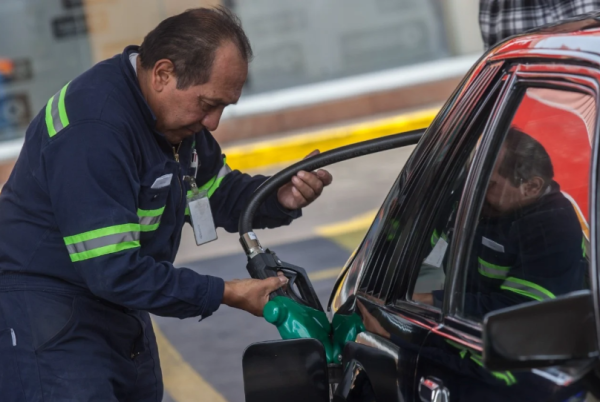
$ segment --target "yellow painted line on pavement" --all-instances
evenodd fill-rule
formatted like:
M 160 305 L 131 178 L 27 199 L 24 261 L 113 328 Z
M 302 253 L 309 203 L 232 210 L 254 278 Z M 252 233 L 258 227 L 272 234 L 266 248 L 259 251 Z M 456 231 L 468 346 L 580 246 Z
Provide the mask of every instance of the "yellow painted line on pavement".
M 326 237 L 335 236 L 359 230 L 368 229 L 373 221 L 379 209 L 375 209 L 355 217 L 349 220 L 338 223 L 320 226 L 315 228 L 316 234 Z
M 370 226 L 374 219 L 379 209 L 375 209 L 367 212 L 345 221 L 341 222 L 317 227 L 315 231 L 319 236 L 328 237 L 334 237 L 362 230 L 366 231 Z M 314 282 L 337 277 L 343 268 L 344 267 L 337 267 L 309 273 L 309 279 Z
M 225 398 L 217 391 L 205 380 L 187 363 L 176 349 L 168 340 L 162 332 L 157 324 L 153 323 L 153 326 L 158 346 L 163 376 L 164 387 L 175 402 L 227 402 Z
M 337 277 L 341 271 L 343 267 L 335 267 L 337 268 L 333 268 L 316 271 L 308 274 L 310 280 L 313 282 Z
M 279 139 L 263 141 L 247 145 L 225 148 L 224 152 L 227 156 L 227 163 L 234 169 L 244 170 L 292 162 L 300 160 L 315 149 L 319 149 L 321 152 L 358 142 L 393 134 L 428 127 L 436 115 L 439 109 L 428 109 L 404 114 L 390 118 L 386 118 L 313 132 Z

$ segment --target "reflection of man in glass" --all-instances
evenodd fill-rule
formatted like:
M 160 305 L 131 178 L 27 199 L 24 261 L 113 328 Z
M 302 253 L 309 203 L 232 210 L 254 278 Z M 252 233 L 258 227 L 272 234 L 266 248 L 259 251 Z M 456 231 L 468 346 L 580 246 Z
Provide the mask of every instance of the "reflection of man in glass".
M 549 299 L 584 287 L 585 260 L 583 248 L 583 234 L 575 211 L 569 200 L 562 195 L 559 185 L 553 179 L 554 173 L 551 159 L 542 145 L 530 136 L 514 128 L 510 128 L 502 147 L 489 182 L 484 205 L 476 231 L 467 277 L 464 308 L 465 315 L 479 319 L 489 311 L 529 301 Z M 415 300 L 441 306 L 443 291 L 435 291 L 431 294 L 414 294 Z

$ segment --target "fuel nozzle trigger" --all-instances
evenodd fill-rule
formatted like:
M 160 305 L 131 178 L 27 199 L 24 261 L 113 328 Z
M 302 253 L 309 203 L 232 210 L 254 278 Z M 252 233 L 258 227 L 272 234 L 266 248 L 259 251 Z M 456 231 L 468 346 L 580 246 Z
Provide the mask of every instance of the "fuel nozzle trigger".
M 263 279 L 278 275 L 278 272 L 282 272 L 288 279 L 288 283 L 285 288 L 281 288 L 269 295 L 271 300 L 278 296 L 283 296 L 291 299 L 298 303 L 320 311 L 324 311 L 314 289 L 306 272 L 303 268 L 287 263 L 279 259 L 275 253 L 267 249 L 264 253 L 260 253 L 248 259 L 247 270 L 252 278 Z

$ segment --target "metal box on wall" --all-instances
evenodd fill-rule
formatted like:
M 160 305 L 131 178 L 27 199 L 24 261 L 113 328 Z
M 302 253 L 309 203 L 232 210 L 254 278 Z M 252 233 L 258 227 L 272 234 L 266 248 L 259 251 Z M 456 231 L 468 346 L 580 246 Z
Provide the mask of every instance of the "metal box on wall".
M 92 65 L 85 19 L 80 2 L 61 0 L 5 0 L 0 3 L 0 60 L 4 67 L 0 72 L 0 141 L 23 136 L 26 128 L 32 118 L 43 108 L 50 97 L 66 83 Z

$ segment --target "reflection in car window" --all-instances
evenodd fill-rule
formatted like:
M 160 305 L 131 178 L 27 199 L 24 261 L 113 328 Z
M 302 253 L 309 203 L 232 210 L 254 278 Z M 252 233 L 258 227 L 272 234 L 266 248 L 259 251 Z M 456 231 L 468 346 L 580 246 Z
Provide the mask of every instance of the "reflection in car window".
M 360 250 L 355 261 L 364 262 L 365 267 L 363 271 L 358 290 L 375 298 L 386 301 L 395 290 L 395 282 L 402 270 L 404 246 L 412 239 L 411 231 L 406 229 L 412 227 L 414 215 L 406 211 L 417 211 L 416 207 L 409 198 L 414 197 L 422 200 L 423 196 L 413 189 L 406 189 L 406 183 L 417 185 L 426 190 L 429 182 L 439 182 L 439 174 L 447 170 L 447 159 L 453 157 L 449 152 L 455 150 L 454 146 L 464 138 L 464 129 L 470 130 L 476 126 L 481 130 L 503 83 L 499 78 L 503 61 L 486 66 L 474 83 L 460 89 L 461 97 L 457 100 L 458 106 L 452 109 L 451 117 L 441 114 L 429 128 L 400 175 L 399 181 L 394 185 L 380 212 L 377 233 L 365 257 Z M 418 173 L 421 178 L 417 182 L 408 179 Z M 474 119 L 471 115 L 472 109 L 478 111 Z M 427 157 L 431 154 L 436 155 L 435 159 Z M 470 151 L 476 144 L 471 144 Z
M 466 157 L 450 182 L 443 196 L 436 213 L 432 220 L 433 226 L 421 252 L 421 264 L 414 288 L 413 299 L 417 301 L 422 301 L 421 296 L 427 297 L 432 291 L 443 289 L 445 277 L 449 246 L 454 230 L 454 224 L 459 202 L 467 177 L 476 148 L 475 144 L 463 151 Z
M 462 146 L 460 152 L 450 163 L 451 169 L 449 174 L 441 180 L 437 179 L 444 188 L 434 197 L 438 200 L 433 209 L 432 218 L 427 220 L 428 227 L 425 232 L 426 236 L 421 245 L 418 259 L 419 263 L 415 283 L 410 298 L 415 301 L 441 308 L 450 244 L 453 240 L 455 221 L 459 203 L 475 153 L 481 140 L 481 136 L 494 105 L 494 101 L 499 93 L 495 93 L 473 118 L 471 126 L 467 129 L 470 134 L 461 133 L 467 140 Z
M 526 302 L 545 300 L 587 287 L 587 245 L 589 241 L 588 214 L 588 190 L 591 143 L 596 118 L 594 98 L 585 94 L 545 88 L 529 88 L 523 97 L 502 144 L 495 156 L 496 160 L 487 187 L 476 228 L 465 273 L 466 277 L 462 314 L 467 318 L 479 320 L 490 311 Z

